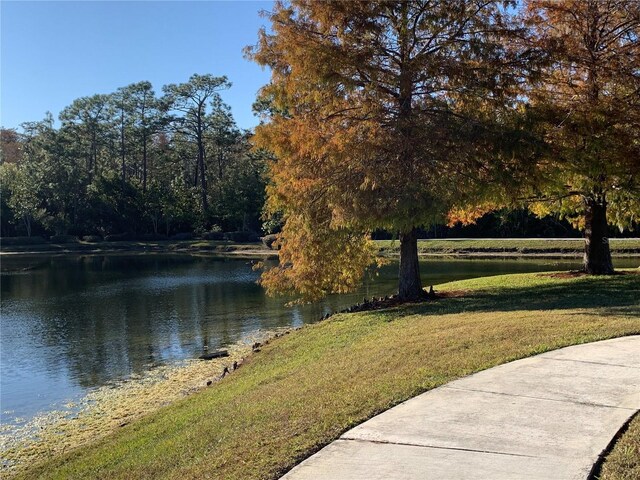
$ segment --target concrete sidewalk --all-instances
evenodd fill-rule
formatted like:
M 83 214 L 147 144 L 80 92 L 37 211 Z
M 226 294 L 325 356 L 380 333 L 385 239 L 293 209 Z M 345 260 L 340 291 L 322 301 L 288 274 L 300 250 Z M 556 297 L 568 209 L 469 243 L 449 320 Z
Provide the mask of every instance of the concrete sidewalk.
M 297 466 L 284 476 L 285 480 L 398 479 L 542 479 L 586 479 L 592 467 L 618 430 L 640 407 L 640 336 L 633 336 L 565 348 L 503 365 L 452 382 L 411 399 L 361 424 Z

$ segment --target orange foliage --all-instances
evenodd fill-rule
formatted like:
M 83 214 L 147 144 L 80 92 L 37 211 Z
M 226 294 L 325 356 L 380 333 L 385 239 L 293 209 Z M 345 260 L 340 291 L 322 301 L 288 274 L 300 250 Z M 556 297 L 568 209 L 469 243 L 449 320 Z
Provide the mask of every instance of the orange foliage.
M 415 227 L 442 221 L 453 204 L 466 197 L 473 179 L 487 183 L 486 163 L 491 161 L 481 125 L 495 117 L 489 112 L 504 99 L 508 75 L 498 76 L 500 47 L 494 40 L 505 16 L 497 2 L 476 3 L 465 0 L 438 2 L 419 0 L 410 2 L 294 0 L 286 3 L 277 1 L 271 14 L 272 32 L 261 31 L 258 46 L 247 51 L 249 57 L 272 70 L 271 83 L 262 89 L 263 123 L 255 130 L 255 144 L 273 153 L 274 159 L 269 166 L 268 210 L 282 213 L 286 223 L 281 235 L 280 266 L 264 273 L 262 281 L 269 292 L 295 292 L 309 298 L 356 288 L 366 267 L 374 263 L 374 254 L 366 233 L 381 227 L 398 232 L 410 232 Z
M 472 205 L 465 207 L 455 207 L 450 210 L 447 215 L 447 226 L 452 227 L 459 223 L 463 225 L 469 225 L 474 223 L 484 215 L 498 209 L 498 205 L 490 203 L 492 204 Z

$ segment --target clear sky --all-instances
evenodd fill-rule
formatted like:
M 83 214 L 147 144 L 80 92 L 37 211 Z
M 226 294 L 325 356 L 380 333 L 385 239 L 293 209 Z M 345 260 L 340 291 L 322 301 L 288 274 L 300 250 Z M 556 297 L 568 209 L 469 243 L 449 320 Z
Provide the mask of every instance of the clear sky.
M 14 1 L 1 0 L 0 126 L 15 128 L 22 122 L 42 119 L 46 111 L 51 111 L 56 118 L 60 111 L 77 98 L 98 93 L 111 93 L 119 87 L 143 80 L 150 80 L 159 96 L 164 84 L 184 82 L 194 73 L 228 76 L 233 86 L 221 96 L 228 103 L 239 126 L 247 129 L 258 124 L 251 109 L 257 90 L 269 80 L 269 72 L 243 58 L 242 48 L 256 43 L 258 29 L 269 22 L 259 16 L 259 10 L 271 10 L 272 1 Z

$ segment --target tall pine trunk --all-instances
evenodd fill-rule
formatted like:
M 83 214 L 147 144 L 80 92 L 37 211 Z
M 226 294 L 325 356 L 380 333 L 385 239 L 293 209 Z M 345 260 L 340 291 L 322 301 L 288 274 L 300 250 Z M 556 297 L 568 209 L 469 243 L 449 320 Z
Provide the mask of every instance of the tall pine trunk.
M 614 273 L 608 237 L 608 225 L 606 215 L 607 204 L 605 199 L 593 198 L 589 198 L 585 200 L 585 233 L 584 272 L 591 274 L 598 274 L 605 275 Z
M 422 287 L 419 270 L 417 243 L 417 232 L 414 228 L 409 231 L 400 234 L 400 256 L 399 279 L 399 288 L 398 295 L 401 300 L 409 301 L 421 299 L 425 297 L 425 293 Z
M 125 144 L 124 121 L 124 114 L 122 114 L 121 133 L 120 131 L 121 140 L 120 138 L 121 144 L 121 172 L 122 192 L 124 196 L 124 194 L 126 183 L 126 153 Z
M 202 206 L 203 214 L 206 216 L 208 212 L 207 185 L 206 179 L 205 164 L 205 156 L 204 147 L 201 140 L 198 140 L 198 162 L 200 178 L 200 185 Z
M 23 214 L 23 219 L 26 229 L 28 238 L 29 237 L 31 237 L 31 218 L 29 214 L 25 214 L 24 216 Z
M 146 193 L 147 187 L 147 135 L 145 131 L 143 134 L 143 193 Z

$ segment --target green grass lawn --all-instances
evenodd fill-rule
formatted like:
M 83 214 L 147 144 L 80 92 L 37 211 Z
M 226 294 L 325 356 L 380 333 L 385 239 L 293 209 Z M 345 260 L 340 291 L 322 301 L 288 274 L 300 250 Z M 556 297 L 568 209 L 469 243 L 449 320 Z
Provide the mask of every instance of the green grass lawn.
M 584 250 L 584 239 L 576 239 L 442 239 L 418 240 L 418 251 L 422 254 L 467 254 L 471 253 L 480 254 L 497 254 L 501 253 L 516 254 L 581 254 Z M 631 239 L 610 239 L 610 247 L 613 254 L 640 254 L 640 238 Z M 399 240 L 378 240 L 377 242 L 382 252 L 392 254 L 399 252 Z
M 607 457 L 598 478 L 601 480 L 636 480 L 640 478 L 640 414 L 636 414 L 635 418 L 631 422 L 627 430 L 620 439 L 616 442 L 612 451 Z
M 435 290 L 459 292 L 434 302 L 379 311 L 339 315 L 278 338 L 251 356 L 239 370 L 213 386 L 120 429 L 110 436 L 30 468 L 21 478 L 198 479 L 206 478 L 235 479 L 274 479 L 351 427 L 415 395 L 465 375 L 509 361 L 577 343 L 590 342 L 623 335 L 640 334 L 640 274 L 605 277 L 560 278 L 535 274 L 506 275 L 443 284 Z

